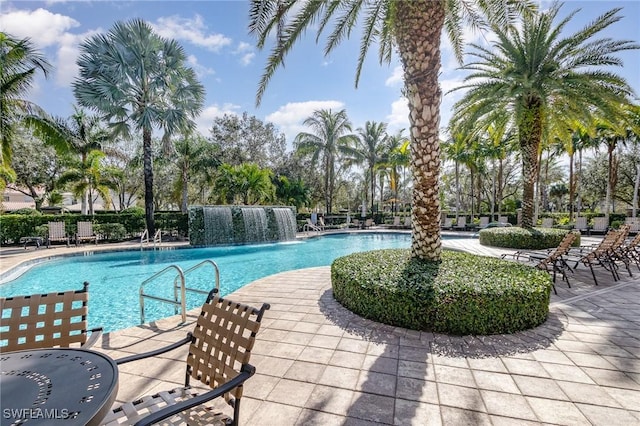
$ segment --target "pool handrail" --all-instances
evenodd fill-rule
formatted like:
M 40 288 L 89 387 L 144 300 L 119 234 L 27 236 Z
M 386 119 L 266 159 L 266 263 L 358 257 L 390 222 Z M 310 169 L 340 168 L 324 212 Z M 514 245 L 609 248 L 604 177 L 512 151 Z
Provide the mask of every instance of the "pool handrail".
M 150 240 L 149 231 L 148 229 L 145 229 L 142 234 L 140 238 L 140 249 L 142 252 L 144 245 L 145 244 L 149 244 Z M 157 242 L 160 247 L 162 243 L 162 236 L 161 229 L 157 229 L 154 235 L 153 240 L 153 248 L 155 251 Z
M 144 298 L 160 301 L 171 304 L 175 306 L 180 306 L 181 310 L 182 323 L 186 323 L 186 290 L 184 273 L 178 265 L 170 265 L 142 282 L 139 289 L 140 305 L 141 322 L 143 325 L 145 321 L 144 308 Z M 144 293 L 144 286 L 150 282 L 163 275 L 172 269 L 175 269 L 178 273 L 178 277 L 181 281 L 180 289 L 181 295 L 181 300 L 179 301 L 165 298 Z
M 220 274 L 218 265 L 214 261 L 209 259 L 206 259 L 182 272 L 186 281 L 186 276 L 193 271 L 198 269 L 207 264 L 211 264 L 214 269 L 215 273 L 215 279 L 216 289 L 220 292 Z M 189 287 L 185 287 L 185 290 L 188 291 L 201 294 L 208 295 L 211 290 L 203 290 Z M 179 275 L 174 280 L 174 297 L 177 302 L 178 293 L 177 292 L 179 287 L 178 284 Z

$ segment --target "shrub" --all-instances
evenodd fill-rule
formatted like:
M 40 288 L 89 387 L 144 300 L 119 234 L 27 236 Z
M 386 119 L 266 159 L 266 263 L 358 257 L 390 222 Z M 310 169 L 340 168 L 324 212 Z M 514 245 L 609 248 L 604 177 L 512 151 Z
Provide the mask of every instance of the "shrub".
M 548 273 L 520 264 L 504 260 L 448 251 L 443 252 L 442 262 L 429 262 L 411 258 L 409 250 L 395 249 L 357 253 L 336 259 L 331 266 L 332 285 L 335 298 L 343 305 L 358 315 L 383 323 L 418 330 L 424 330 L 463 335 L 469 334 L 480 335 L 510 333 L 534 327 L 544 322 L 547 316 L 551 286 L 551 279 Z
M 507 227 L 503 228 L 492 228 L 484 229 L 479 232 L 479 241 L 481 245 L 519 249 L 528 249 L 533 250 L 557 247 L 567 233 L 572 231 L 561 229 L 539 228 L 528 229 L 517 227 Z M 572 245 L 576 246 L 580 246 L 580 237 L 578 236 Z
M 37 210 L 30 208 L 23 208 L 14 211 L 10 214 L 19 215 L 36 215 L 38 216 L 43 214 Z
M 102 223 L 94 225 L 94 231 L 99 237 L 99 239 L 110 241 L 122 241 L 127 236 L 127 232 L 123 224 L 117 223 Z

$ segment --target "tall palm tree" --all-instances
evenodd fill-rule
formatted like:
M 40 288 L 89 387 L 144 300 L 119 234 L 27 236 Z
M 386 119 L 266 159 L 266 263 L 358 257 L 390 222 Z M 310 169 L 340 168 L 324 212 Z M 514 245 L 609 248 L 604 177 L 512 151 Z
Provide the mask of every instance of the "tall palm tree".
M 538 160 L 542 137 L 550 122 L 559 123 L 582 118 L 595 111 L 610 116 L 619 115 L 620 105 L 625 104 L 632 90 L 624 79 L 601 68 L 623 64 L 615 54 L 620 51 L 640 48 L 635 42 L 608 38 L 592 39 L 600 32 L 619 20 L 619 8 L 607 12 L 576 33 L 563 37 L 561 33 L 578 11 L 572 12 L 555 26 L 554 22 L 562 5 L 555 4 L 547 11 L 531 15 L 523 15 L 520 26 L 502 27 L 491 25 L 498 39 L 490 48 L 474 45 L 472 54 L 477 60 L 464 65 L 463 69 L 473 71 L 461 88 L 470 89 L 456 105 L 455 118 L 484 127 L 482 122 L 492 122 L 503 110 L 512 111 L 513 124 L 517 131 L 522 160 L 523 197 L 522 210 L 522 227 L 534 227 L 534 187 L 538 173 Z M 569 129 L 568 125 L 556 127 Z
M 387 137 L 386 130 L 386 123 L 379 123 L 372 121 L 366 121 L 364 128 L 358 128 L 357 133 L 358 137 L 354 138 L 350 146 L 345 147 L 346 162 L 350 165 L 365 165 L 365 171 L 366 177 L 370 184 L 370 192 L 371 210 L 373 213 L 374 207 L 374 199 L 376 184 L 376 169 L 382 163 L 384 150 L 384 143 Z
M 180 131 L 187 131 L 195 126 L 193 120 L 203 108 L 204 88 L 199 82 L 193 69 L 186 66 L 186 56 L 182 47 L 174 40 L 168 40 L 155 33 L 150 25 L 138 18 L 127 22 L 117 22 L 108 33 L 95 35 L 84 41 L 80 47 L 81 54 L 78 60 L 79 76 L 73 83 L 74 93 L 80 105 L 96 110 L 108 122 L 114 134 L 129 137 L 133 131 L 142 132 L 143 152 L 143 167 L 145 186 L 145 213 L 146 225 L 150 235 L 155 234 L 153 192 L 153 169 L 152 134 L 155 128 L 163 132 L 163 142 L 169 142 L 171 135 Z
M 16 126 L 25 115 L 40 111 L 39 107 L 23 98 L 26 93 L 31 87 L 39 70 L 47 77 L 50 69 L 50 64 L 46 59 L 35 47 L 29 39 L 17 39 L 4 32 L 0 32 L 0 189 L 4 188 L 6 182 L 15 179 L 15 174 L 11 168 L 11 155 Z
M 404 134 L 404 129 L 401 129 L 393 135 L 389 135 L 385 142 L 385 146 L 386 154 L 382 156 L 386 159 L 386 165 L 389 170 L 389 176 L 390 188 L 393 194 L 394 201 L 391 205 L 396 206 L 399 202 L 399 196 L 400 186 L 404 179 L 400 172 L 404 173 L 405 167 L 409 165 L 410 159 L 410 142 Z M 398 208 L 392 208 L 392 211 L 396 211 Z
M 313 165 L 320 161 L 324 172 L 324 192 L 326 213 L 331 215 L 335 187 L 336 169 L 336 159 L 356 136 L 350 133 L 352 129 L 351 124 L 344 109 L 335 112 L 330 109 L 315 110 L 312 115 L 304 120 L 303 124 L 311 128 L 312 132 L 300 132 L 293 141 L 297 151 L 311 156 Z
M 484 25 L 481 16 L 486 16 L 497 25 L 509 25 L 515 13 L 532 9 L 533 1 L 491 0 L 480 1 L 464 0 L 418 0 L 410 1 L 376 0 L 368 1 L 354 0 L 329 2 L 312 0 L 295 1 L 273 0 L 251 0 L 249 30 L 257 36 L 257 46 L 262 49 L 274 30 L 277 36 L 257 91 L 257 104 L 261 99 L 268 83 L 278 67 L 282 65 L 287 54 L 310 26 L 317 28 L 318 38 L 333 19 L 335 25 L 328 38 L 324 53 L 328 55 L 344 38 L 348 38 L 362 16 L 362 35 L 356 71 L 356 88 L 369 47 L 377 41 L 380 62 L 390 63 L 395 48 L 398 53 L 404 70 L 404 92 L 407 97 L 409 108 L 410 133 L 412 140 L 413 201 L 412 206 L 412 257 L 438 261 L 441 255 L 440 218 L 438 179 L 440 169 L 439 132 L 441 93 L 438 83 L 440 68 L 440 41 L 443 27 L 451 40 L 456 56 L 461 59 L 463 50 L 462 25 L 468 22 L 478 29 Z

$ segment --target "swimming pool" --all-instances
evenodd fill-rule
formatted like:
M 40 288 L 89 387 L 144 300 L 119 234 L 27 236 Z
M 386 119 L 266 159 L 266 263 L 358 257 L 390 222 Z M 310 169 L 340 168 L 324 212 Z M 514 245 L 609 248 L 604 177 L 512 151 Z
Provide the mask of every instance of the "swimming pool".
M 207 259 L 215 260 L 220 270 L 220 287 L 222 296 L 228 294 L 257 279 L 280 272 L 310 267 L 330 265 L 335 258 L 355 252 L 389 248 L 408 248 L 410 244 L 410 235 L 406 233 L 353 233 L 330 235 L 298 241 L 270 244 L 149 251 L 126 251 L 103 253 L 93 252 L 89 255 L 66 256 L 35 265 L 16 279 L 0 285 L 0 297 L 80 289 L 84 281 L 90 282 L 89 321 L 90 327 L 102 326 L 108 332 L 140 324 L 139 287 L 143 281 L 170 265 L 176 264 L 185 270 Z M 215 286 L 212 267 L 202 267 L 187 276 L 187 287 L 209 290 Z M 148 299 L 145 303 L 145 318 L 148 322 L 175 314 L 173 306 Z M 175 274 L 167 274 L 153 284 L 153 294 L 171 298 L 173 294 L 172 285 Z M 187 292 L 186 304 L 188 309 L 200 306 L 206 296 Z

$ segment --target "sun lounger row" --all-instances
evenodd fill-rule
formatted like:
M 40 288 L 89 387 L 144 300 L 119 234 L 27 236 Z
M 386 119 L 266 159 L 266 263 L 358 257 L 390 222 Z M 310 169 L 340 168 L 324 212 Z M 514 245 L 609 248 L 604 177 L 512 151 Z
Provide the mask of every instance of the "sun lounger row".
M 48 235 L 46 238 L 46 244 L 48 249 L 53 242 L 64 242 L 68 248 L 71 238 L 65 228 L 65 222 L 48 222 Z M 93 230 L 92 222 L 86 221 L 79 221 L 77 224 L 77 231 L 73 237 L 76 245 L 78 245 L 82 242 L 89 241 L 94 241 L 97 245 L 97 236 Z

